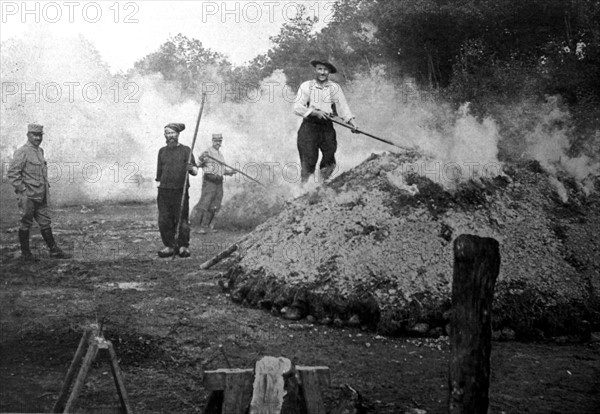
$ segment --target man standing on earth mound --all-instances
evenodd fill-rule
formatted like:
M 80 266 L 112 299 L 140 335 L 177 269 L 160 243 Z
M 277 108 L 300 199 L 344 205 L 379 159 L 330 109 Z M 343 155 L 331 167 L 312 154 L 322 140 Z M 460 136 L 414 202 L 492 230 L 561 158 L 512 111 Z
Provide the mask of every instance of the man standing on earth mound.
M 353 132 L 357 130 L 357 126 L 354 121 L 354 116 L 351 112 L 343 92 L 339 84 L 329 80 L 329 75 L 337 72 L 335 66 L 326 60 L 312 60 L 310 64 L 314 67 L 315 79 L 302 83 L 298 91 L 294 106 L 294 113 L 304 118 L 298 131 L 297 142 L 301 165 L 301 182 L 306 183 L 310 176 L 314 173 L 320 150 L 322 155 L 320 166 L 320 180 L 325 181 L 330 177 L 336 167 L 335 153 L 337 149 L 336 133 L 329 116 L 338 116 L 354 128 Z

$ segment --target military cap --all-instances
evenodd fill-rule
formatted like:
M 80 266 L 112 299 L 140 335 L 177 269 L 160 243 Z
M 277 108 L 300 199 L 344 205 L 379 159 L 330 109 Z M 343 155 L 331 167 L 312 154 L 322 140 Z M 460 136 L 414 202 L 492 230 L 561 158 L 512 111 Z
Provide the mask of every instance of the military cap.
M 223 137 L 221 133 L 214 133 L 216 134 L 212 134 L 212 140 L 221 141 L 223 140 Z
M 35 124 L 31 123 L 33 124 L 28 124 L 28 133 L 36 133 L 43 134 L 43 126 L 38 124 Z
M 333 64 L 326 60 L 313 60 L 310 62 L 313 67 L 315 67 L 319 64 L 326 66 L 330 71 L 331 74 L 333 74 L 337 72 L 337 70 L 336 68 Z

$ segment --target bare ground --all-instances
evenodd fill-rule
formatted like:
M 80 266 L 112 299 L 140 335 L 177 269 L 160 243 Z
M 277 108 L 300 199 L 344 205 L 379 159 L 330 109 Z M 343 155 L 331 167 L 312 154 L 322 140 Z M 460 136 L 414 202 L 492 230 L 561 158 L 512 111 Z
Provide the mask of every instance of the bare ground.
M 61 208 L 54 211 L 56 237 L 63 246 L 70 246 L 74 254 L 73 260 L 51 261 L 40 247 L 41 261 L 26 265 L 19 261 L 16 228 L 17 216 L 3 205 L 0 227 L 1 264 L 0 289 L 0 412 L 50 412 L 85 325 L 104 319 L 105 335 L 115 346 L 133 407 L 137 413 L 201 413 L 208 395 L 202 386 L 203 370 L 226 367 L 228 362 L 234 367 L 249 367 L 262 355 L 295 357 L 301 365 L 325 365 L 331 368 L 332 388 L 324 390 L 328 408 L 332 409 L 340 396 L 339 385 L 348 384 L 360 391 L 370 412 L 397 414 L 415 406 L 431 413 L 446 413 L 448 348 L 446 339 L 383 338 L 375 332 L 293 323 L 274 317 L 266 312 L 233 304 L 217 285 L 222 268 L 198 271 L 199 264 L 244 235 L 240 232 L 223 232 L 206 236 L 192 233 L 192 257 L 188 259 L 158 259 L 155 252 L 160 246 L 154 203 Z M 491 405 L 493 413 L 595 413 L 600 411 L 600 346 L 597 342 L 557 344 L 553 342 L 528 343 L 493 342 Z M 89 376 L 78 406 L 80 413 L 116 412 L 117 399 L 108 366 L 98 362 Z M 40 234 L 34 229 L 34 245 L 41 246 Z

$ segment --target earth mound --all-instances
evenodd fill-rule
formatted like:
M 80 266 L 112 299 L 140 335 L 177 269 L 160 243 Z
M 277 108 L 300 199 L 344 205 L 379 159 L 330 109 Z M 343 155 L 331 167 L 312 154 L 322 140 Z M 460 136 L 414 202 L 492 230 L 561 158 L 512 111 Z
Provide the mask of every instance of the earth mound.
M 303 316 L 309 315 L 324 323 L 366 327 L 387 334 L 412 333 L 426 335 L 442 335 L 448 322 L 453 266 L 453 241 L 460 233 L 496 238 L 500 242 L 501 266 L 494 297 L 494 330 L 508 328 L 524 339 L 570 334 L 581 335 L 598 328 L 600 321 L 598 290 L 600 286 L 600 259 L 597 235 L 600 231 L 600 203 L 596 192 L 587 196 L 572 179 L 548 175 L 536 162 L 505 166 L 500 175 L 461 182 L 449 190 L 408 166 L 418 161 L 417 154 L 385 154 L 372 156 L 357 167 L 338 176 L 327 185 L 287 203 L 281 212 L 257 227 L 241 244 L 239 253 L 229 261 L 228 285 L 233 300 L 270 309 L 275 315 L 291 305 Z M 557 191 L 557 185 L 567 190 L 568 202 L 563 202 Z

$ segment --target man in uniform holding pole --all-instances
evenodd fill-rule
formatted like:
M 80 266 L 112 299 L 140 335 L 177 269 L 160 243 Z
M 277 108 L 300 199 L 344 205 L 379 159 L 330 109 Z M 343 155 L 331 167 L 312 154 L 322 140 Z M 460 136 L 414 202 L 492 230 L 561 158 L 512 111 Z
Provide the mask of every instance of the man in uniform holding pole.
M 204 169 L 201 196 L 198 206 L 200 213 L 200 228 L 199 233 L 203 234 L 209 231 L 214 232 L 214 217 L 220 209 L 223 196 L 223 175 L 235 175 L 235 171 L 228 169 L 223 165 L 225 162 L 223 155 L 220 151 L 223 139 L 222 133 L 212 134 L 212 146 L 202 153 L 199 159 L 199 166 Z
M 330 177 L 336 167 L 335 153 L 337 149 L 336 133 L 330 116 L 340 116 L 356 133 L 357 127 L 340 85 L 330 80 L 329 75 L 337 72 L 335 66 L 326 60 L 312 60 L 310 64 L 314 67 L 315 79 L 302 83 L 298 91 L 294 106 L 294 113 L 304 118 L 298 131 L 297 142 L 301 165 L 301 183 L 307 182 L 310 176 L 314 173 L 320 150 L 322 155 L 320 166 L 320 180 L 324 181 Z
M 18 204 L 22 214 L 19 235 L 22 258 L 29 261 L 37 260 L 33 255 L 30 249 L 29 239 L 31 226 L 35 218 L 40 228 L 42 236 L 49 249 L 51 258 L 66 259 L 72 256 L 65 253 L 57 246 L 53 236 L 48 206 L 49 186 L 47 171 L 47 164 L 44 157 L 44 151 L 40 146 L 43 140 L 43 126 L 38 124 L 29 124 L 27 134 L 28 142 L 16 151 L 8 171 L 8 178 L 18 196 Z
M 181 123 L 170 123 L 164 127 L 164 134 L 167 145 L 159 150 L 158 157 L 156 181 L 159 182 L 157 202 L 158 206 L 158 223 L 162 241 L 165 247 L 158 252 L 159 257 L 170 257 L 177 253 L 181 257 L 190 257 L 189 249 L 190 227 L 188 222 L 189 208 L 189 202 L 187 172 L 192 175 L 197 175 L 198 171 L 192 154 L 190 158 L 191 148 L 178 142 L 180 132 L 185 129 L 185 125 Z M 181 223 L 177 241 L 175 238 L 180 218 Z M 183 209 L 179 218 L 181 202 L 184 196 Z M 182 187 L 187 183 L 186 189 Z M 189 165 L 187 159 L 191 159 Z

